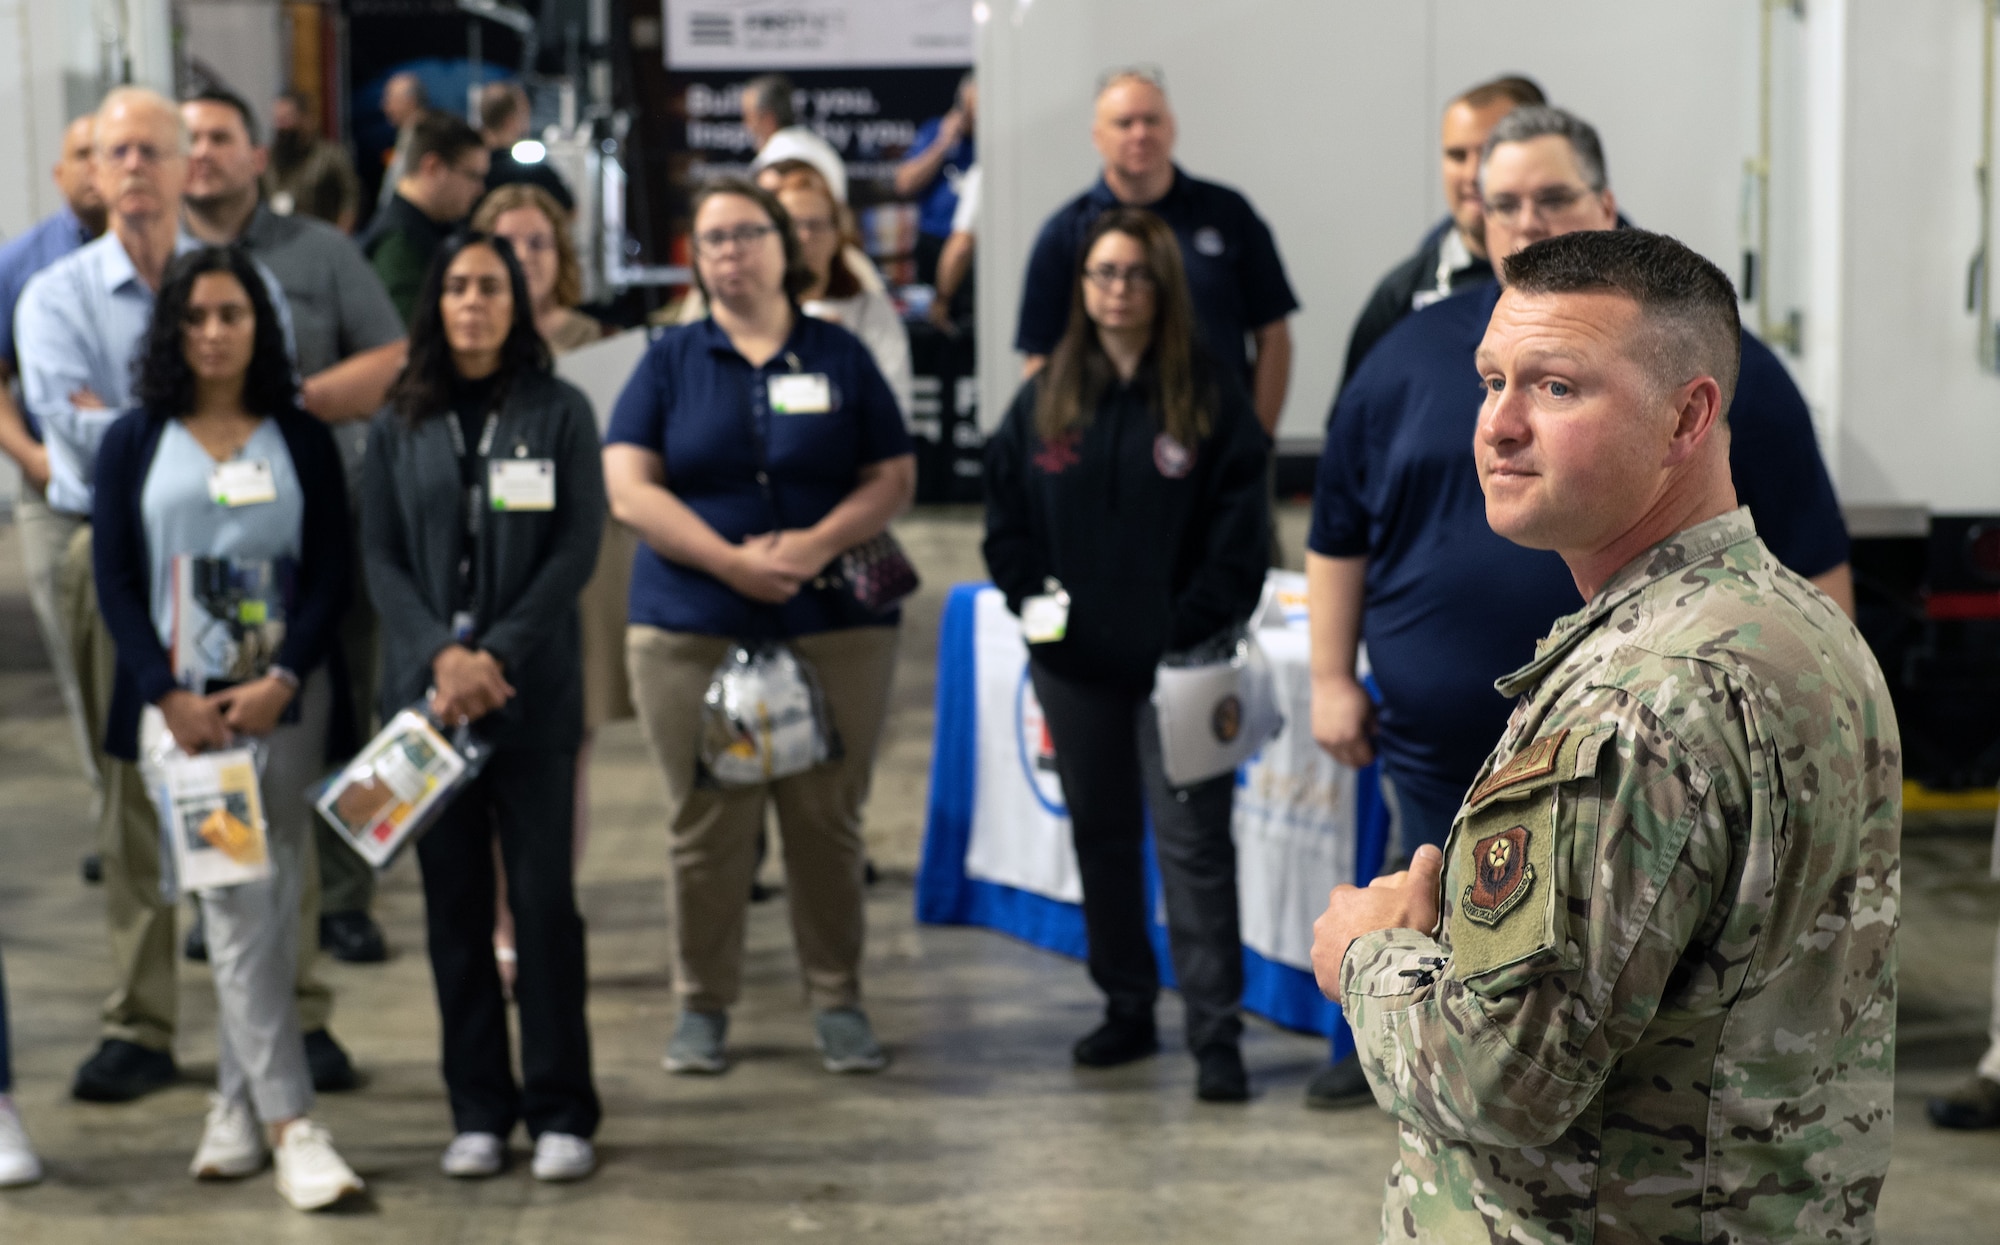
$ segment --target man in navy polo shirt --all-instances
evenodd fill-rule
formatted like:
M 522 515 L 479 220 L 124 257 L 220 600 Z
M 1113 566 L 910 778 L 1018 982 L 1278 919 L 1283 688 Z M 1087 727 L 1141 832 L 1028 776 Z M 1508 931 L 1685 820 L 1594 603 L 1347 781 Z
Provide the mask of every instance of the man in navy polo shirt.
M 975 140 L 978 84 L 970 71 L 961 79 L 952 110 L 920 125 L 894 177 L 897 196 L 918 202 L 918 237 L 915 254 L 919 283 L 936 285 L 940 255 L 953 230 L 953 219 L 959 203 L 960 182 L 976 162 Z
M 1098 214 L 1116 206 L 1143 207 L 1164 219 L 1179 241 L 1197 317 L 1207 345 L 1219 362 L 1240 367 L 1265 433 L 1274 432 L 1288 389 L 1292 348 L 1287 317 L 1298 308 L 1269 229 L 1240 192 L 1188 176 L 1172 162 L 1176 125 L 1158 73 L 1132 68 L 1108 75 L 1098 93 L 1092 138 L 1105 163 L 1098 184 L 1064 205 L 1044 224 L 1031 254 L 1022 293 L 1015 347 L 1027 356 L 1028 376 L 1041 368 L 1068 326 L 1081 242 Z
M 1397 825 L 1396 857 L 1444 839 L 1472 777 L 1503 730 L 1510 706 L 1492 684 L 1529 660 L 1553 621 L 1583 604 L 1560 557 L 1511 544 L 1490 531 L 1471 451 L 1484 390 L 1473 359 L 1502 288 L 1497 282 L 1455 295 L 1405 318 L 1384 336 L 1337 399 L 1318 473 L 1307 559 L 1312 648 L 1314 738 L 1339 761 L 1357 767 L 1379 757 Z M 1732 469 L 1738 495 L 1751 510 L 1760 536 L 1779 559 L 1853 613 L 1847 531 L 1802 397 L 1774 353 L 1746 331 L 1737 393 L 1729 415 Z M 1488 247 L 1496 265 L 1536 240 L 1571 232 L 1616 227 L 1617 211 L 1597 134 L 1588 124 L 1559 109 L 1527 105 L 1501 119 L 1483 149 L 1481 176 Z M 1308 1105 L 1335 1106 L 1369 1099 L 1358 1063 L 1351 1058 L 1322 1072 L 1307 1088 Z M 1356 649 L 1363 638 L 1383 700 L 1378 710 L 1354 677 Z

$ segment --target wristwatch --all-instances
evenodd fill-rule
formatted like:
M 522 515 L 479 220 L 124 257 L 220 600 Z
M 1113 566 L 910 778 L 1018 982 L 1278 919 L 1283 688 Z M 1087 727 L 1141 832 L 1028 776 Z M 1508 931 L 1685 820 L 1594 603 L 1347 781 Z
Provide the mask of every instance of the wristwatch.
M 277 679 L 287 685 L 289 689 L 295 692 L 301 687 L 301 681 L 298 675 L 287 667 L 275 664 L 267 668 L 267 675 Z

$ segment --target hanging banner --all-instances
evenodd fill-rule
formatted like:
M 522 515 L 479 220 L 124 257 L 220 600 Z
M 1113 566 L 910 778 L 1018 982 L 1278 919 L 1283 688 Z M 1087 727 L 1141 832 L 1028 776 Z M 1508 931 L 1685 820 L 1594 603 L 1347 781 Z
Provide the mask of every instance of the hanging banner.
M 786 70 L 852 68 L 932 68 L 970 65 L 974 59 L 972 3 L 966 0 L 663 0 L 666 34 L 664 53 L 668 70 Z

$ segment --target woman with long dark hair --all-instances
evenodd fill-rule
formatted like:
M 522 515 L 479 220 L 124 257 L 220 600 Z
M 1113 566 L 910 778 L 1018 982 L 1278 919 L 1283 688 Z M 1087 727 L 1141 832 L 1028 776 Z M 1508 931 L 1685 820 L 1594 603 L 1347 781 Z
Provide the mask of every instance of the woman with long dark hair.
M 1074 1045 L 1077 1064 L 1102 1067 L 1130 1062 L 1158 1049 L 1153 1010 L 1160 980 L 1149 937 L 1143 850 L 1146 814 L 1151 811 L 1175 972 L 1185 1001 L 1187 1043 L 1198 1064 L 1197 1094 L 1206 1101 L 1243 1101 L 1249 1090 L 1238 1046 L 1243 975 L 1232 833 L 1233 774 L 1175 789 L 1164 776 L 1157 719 L 1149 695 L 1161 657 L 1227 634 L 1256 608 L 1268 561 L 1264 477 L 1270 448 L 1238 379 L 1201 354 L 1176 238 L 1159 217 L 1123 207 L 1098 217 L 1081 249 L 1068 328 L 1045 370 L 1022 388 L 987 449 L 986 562 L 1010 609 L 1027 620 L 1032 683 L 1053 742 L 1081 874 L 1090 974 L 1108 1000 L 1105 1021 Z
M 380 710 L 385 719 L 420 699 L 447 728 L 467 723 L 494 749 L 490 761 L 416 845 L 425 893 L 429 946 L 443 1029 L 443 1069 L 456 1131 L 440 1162 L 448 1176 L 495 1176 L 505 1165 L 508 1134 L 523 1121 L 534 1140 L 533 1173 L 541 1180 L 578 1180 L 594 1171 L 593 1135 L 600 1119 L 585 1016 L 585 934 L 575 898 L 571 849 L 575 758 L 583 730 L 577 598 L 591 574 L 606 510 L 595 423 L 586 397 L 553 375 L 523 273 L 507 241 L 473 231 L 448 240 L 430 269 L 411 324 L 409 361 L 372 429 L 364 474 L 363 562 L 384 633 Z M 516 927 L 522 1080 L 513 1076 L 505 997 L 493 953 L 496 834 Z
M 294 1002 L 300 902 L 314 815 L 303 793 L 325 764 L 339 681 L 326 670 L 350 586 L 346 488 L 331 433 L 297 406 L 296 380 L 277 312 L 261 273 L 247 256 L 233 247 L 196 250 L 172 261 L 164 276 L 134 387 L 140 405 L 108 430 L 98 460 L 94 508 L 94 570 L 101 611 L 116 641 L 118 660 L 105 751 L 126 765 L 138 761 L 141 710 L 154 705 L 181 751 L 198 755 L 247 737 L 264 741 L 260 794 L 267 824 L 269 877 L 200 893 L 219 1014 L 218 1083 L 192 1169 L 199 1178 L 248 1176 L 274 1154 L 279 1190 L 296 1208 L 314 1210 L 361 1191 L 363 1185 L 309 1118 L 313 1094 Z M 217 614 L 187 582 L 229 584 L 228 606 Z
M 716 1074 L 725 1071 L 727 1012 L 739 998 L 748 896 L 768 807 L 776 806 L 794 937 L 824 1068 L 839 1073 L 877 1072 L 888 1060 L 859 1004 L 865 897 L 861 817 L 887 707 L 900 615 L 866 611 L 826 572 L 846 551 L 880 536 L 914 495 L 914 457 L 898 405 L 863 343 L 842 327 L 803 314 L 796 301 L 811 282 L 789 216 L 774 195 L 745 181 L 723 180 L 705 185 L 693 202 L 695 274 L 711 314 L 656 339 L 617 402 L 603 462 L 616 515 L 645 542 L 635 561 L 627 655 L 640 721 L 665 775 L 670 809 L 676 993 L 682 1011 L 663 1063 L 677 1074 Z M 720 787 L 700 764 L 701 706 L 717 664 L 739 641 L 783 641 L 816 672 L 842 751 L 838 758 L 773 782 Z

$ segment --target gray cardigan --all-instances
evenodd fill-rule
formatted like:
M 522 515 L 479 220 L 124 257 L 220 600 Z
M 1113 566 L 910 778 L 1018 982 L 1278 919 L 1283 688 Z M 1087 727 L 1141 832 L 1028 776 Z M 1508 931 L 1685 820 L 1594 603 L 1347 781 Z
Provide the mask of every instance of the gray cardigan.
M 517 693 L 510 703 L 484 720 L 479 733 L 496 746 L 575 751 L 582 733 L 580 594 L 593 572 L 607 508 L 596 425 L 586 397 L 570 385 L 547 374 L 526 374 L 514 380 L 500 414 L 490 456 L 553 459 L 557 505 L 548 512 L 482 512 L 471 644 L 496 656 Z M 413 424 L 387 410 L 373 421 L 363 468 L 362 535 L 367 585 L 383 629 L 380 711 L 385 718 L 420 698 L 432 684 L 431 661 L 452 639 L 451 626 L 465 511 L 459 464 L 442 412 Z M 484 417 L 461 413 L 468 438 L 477 438 Z

